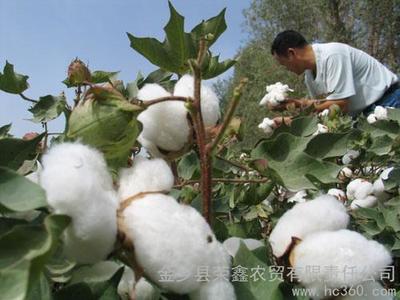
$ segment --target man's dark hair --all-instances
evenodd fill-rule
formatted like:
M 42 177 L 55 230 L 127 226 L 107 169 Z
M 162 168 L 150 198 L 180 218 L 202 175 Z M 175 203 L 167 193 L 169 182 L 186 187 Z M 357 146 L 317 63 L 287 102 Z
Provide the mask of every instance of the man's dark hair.
M 275 38 L 272 44 L 271 49 L 271 54 L 275 54 L 279 56 L 287 56 L 288 49 L 291 48 L 302 48 L 309 44 L 308 43 L 304 37 L 299 33 L 293 30 L 285 30 L 287 31 L 280 32 Z

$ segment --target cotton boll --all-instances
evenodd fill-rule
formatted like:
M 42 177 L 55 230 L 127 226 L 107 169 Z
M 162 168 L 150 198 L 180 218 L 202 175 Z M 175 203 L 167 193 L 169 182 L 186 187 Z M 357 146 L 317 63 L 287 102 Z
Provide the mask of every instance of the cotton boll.
M 375 114 L 373 113 L 372 113 L 368 115 L 367 120 L 368 123 L 371 124 L 375 123 L 378 119 L 377 118 Z
M 262 123 L 259 124 L 258 127 L 259 128 L 268 136 L 272 135 L 273 131 L 276 126 L 275 122 L 272 119 L 268 118 L 264 118 L 262 122 Z
M 322 124 L 318 123 L 317 125 L 317 129 L 313 134 L 314 136 L 322 133 L 327 133 L 329 131 L 328 127 Z
M 340 172 L 341 175 L 347 178 L 351 178 L 353 174 L 353 173 L 351 169 L 347 167 L 344 167 Z
M 264 243 L 258 240 L 254 239 L 244 239 L 236 237 L 231 237 L 226 240 L 223 243 L 224 248 L 226 249 L 230 256 L 235 257 L 236 254 L 239 249 L 241 241 L 242 242 L 243 242 L 249 250 L 253 250 L 258 248 L 264 246 Z
M 360 154 L 360 152 L 355 150 L 348 150 L 346 154 L 342 157 L 342 162 L 343 164 L 347 164 L 351 163 L 351 161 L 357 158 Z
M 381 173 L 379 177 L 373 184 L 373 194 L 379 199 L 383 201 L 388 199 L 390 196 L 389 194 L 385 192 L 385 188 L 384 183 L 383 181 L 388 179 L 389 177 L 390 172 L 393 170 L 393 167 L 385 169 L 382 173 Z
M 384 246 L 373 240 L 368 240 L 360 234 L 353 231 L 343 229 L 336 231 L 323 231 L 314 233 L 307 236 L 292 250 L 291 261 L 299 280 L 302 285 L 315 291 L 321 296 L 326 288 L 340 288 L 344 286 L 354 286 L 366 280 L 373 278 L 377 279 L 381 270 L 392 262 L 391 256 Z M 319 272 L 309 272 L 311 265 L 314 269 L 318 268 Z M 331 271 L 333 266 L 336 271 Z
M 346 196 L 345 192 L 339 189 L 333 188 L 331 189 L 329 189 L 327 194 L 331 195 L 335 197 L 342 202 L 344 202 L 346 200 Z
M 279 104 L 284 101 L 287 97 L 287 92 L 292 91 L 294 91 L 287 86 L 289 85 L 285 85 L 280 82 L 274 83 L 276 84 L 266 86 L 266 90 L 267 94 L 264 96 L 260 102 L 260 105 L 264 105 L 268 103 L 274 106 L 275 106 Z
M 380 120 L 386 120 L 388 118 L 387 113 L 387 109 L 381 106 L 376 106 L 374 110 L 374 113 L 377 119 Z
M 276 257 L 281 257 L 285 252 L 292 241 L 292 237 L 303 238 L 310 233 L 323 230 L 336 230 L 346 228 L 349 221 L 349 217 L 343 204 L 330 195 L 321 195 L 315 199 L 303 203 L 299 203 L 283 214 L 274 228 L 269 238 L 269 241 L 272 247 L 273 253 Z
M 144 157 L 135 157 L 133 167 L 121 170 L 118 194 L 120 201 L 121 201 L 135 195 L 143 192 L 166 191 L 166 192 L 170 191 L 174 183 L 174 176 L 168 164 L 162 159 L 148 159 Z
M 112 180 L 103 157 L 99 151 L 78 143 L 65 143 L 53 146 L 48 153 L 42 157 L 43 169 L 40 176 L 40 182 L 46 193 L 48 202 L 57 214 L 64 214 L 69 216 L 73 219 L 63 236 L 66 255 L 71 259 L 81 263 L 93 263 L 103 259 L 112 251 L 117 233 L 116 211 L 118 203 L 116 194 L 113 188 Z
M 328 116 L 330 111 L 328 110 L 330 109 L 325 109 L 317 115 L 320 117 L 323 117 Z
M 202 82 L 201 87 L 201 110 L 203 119 L 205 126 L 215 126 L 220 118 L 220 113 L 219 100 L 217 96 L 213 90 L 208 86 Z M 193 76 L 186 74 L 179 79 L 174 88 L 174 95 L 177 96 L 189 97 L 193 98 L 194 94 L 194 80 Z
M 305 190 L 301 190 L 287 200 L 288 203 L 302 203 L 306 201 L 307 194 Z
M 159 293 L 146 279 L 142 277 L 137 283 L 135 286 L 135 298 L 133 299 L 144 300 L 158 300 L 159 298 Z
M 198 290 L 190 294 L 190 299 L 193 300 L 235 300 L 236 298 L 235 292 L 232 284 L 228 281 L 224 279 L 216 279 L 203 284 Z
M 142 141 L 145 140 L 159 148 L 169 151 L 177 151 L 182 149 L 189 140 L 190 130 L 189 124 L 187 120 L 187 111 L 182 101 L 167 101 L 152 105 L 140 114 L 137 119 L 143 124 L 143 129 L 138 139 Z M 138 93 L 137 98 L 144 101 L 161 97 L 171 96 L 168 92 L 158 84 L 146 84 Z M 148 149 L 151 153 L 158 152 L 153 150 L 154 146 L 153 146 Z
M 141 198 L 133 201 L 123 212 L 127 235 L 133 242 L 137 261 L 143 268 L 148 277 L 162 287 L 179 294 L 191 293 L 201 287 L 201 283 L 196 276 L 200 268 L 208 267 L 211 271 L 214 268 L 222 268 L 229 269 L 230 263 L 230 258 L 223 246 L 217 241 L 209 226 L 200 214 L 190 206 L 178 204 L 174 198 L 161 194 L 149 194 Z M 171 276 L 172 281 L 161 280 L 165 276 Z M 210 280 L 214 277 L 210 275 Z
M 377 197 L 370 195 L 365 198 L 361 199 L 356 199 L 351 202 L 350 208 L 353 210 L 355 210 L 361 207 L 367 208 L 375 206 L 375 205 L 377 202 Z
M 349 200 L 358 199 L 363 199 L 367 197 L 368 195 L 372 194 L 373 189 L 373 185 L 369 182 L 364 179 L 358 178 L 349 183 L 347 186 L 346 191 L 347 197 Z

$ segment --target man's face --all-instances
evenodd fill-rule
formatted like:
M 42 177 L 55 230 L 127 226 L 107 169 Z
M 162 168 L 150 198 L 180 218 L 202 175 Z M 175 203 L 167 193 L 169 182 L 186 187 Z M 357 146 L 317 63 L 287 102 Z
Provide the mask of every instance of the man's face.
M 290 49 L 288 51 L 288 55 L 286 56 L 282 55 L 278 55 L 274 52 L 274 57 L 277 62 L 288 70 L 298 75 L 301 75 L 304 71 L 304 69 L 302 65 L 295 52 Z

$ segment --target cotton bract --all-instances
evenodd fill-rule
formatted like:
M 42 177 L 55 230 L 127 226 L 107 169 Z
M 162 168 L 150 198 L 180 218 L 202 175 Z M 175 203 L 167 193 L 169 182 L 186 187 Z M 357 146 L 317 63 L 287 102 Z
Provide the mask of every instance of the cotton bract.
M 290 90 L 292 92 L 293 90 L 288 87 L 288 85 L 277 82 L 277 83 L 270 85 L 266 85 L 266 90 L 267 94 L 264 96 L 260 102 L 260 105 L 265 105 L 268 103 L 273 106 L 275 106 L 283 102 L 287 98 L 287 94 Z
M 149 159 L 137 156 L 134 160 L 134 164 L 132 168 L 123 169 L 120 173 L 120 178 L 118 194 L 121 201 L 131 196 L 144 192 L 169 191 L 172 187 L 174 183 L 174 176 L 168 164 L 162 159 Z
M 323 295 L 325 287 L 330 288 L 340 288 L 344 286 L 353 286 L 372 278 L 378 279 L 381 270 L 392 262 L 391 256 L 384 246 L 373 240 L 368 240 L 359 233 L 344 229 L 336 231 L 323 231 L 314 233 L 305 237 L 303 241 L 296 246 L 291 253 L 292 261 L 292 265 L 302 285 L 315 291 L 320 295 Z M 307 271 L 311 266 L 318 268 L 319 272 L 313 272 Z M 328 268 L 334 266 L 336 271 Z
M 174 198 L 161 194 L 149 194 L 141 198 L 133 201 L 123 212 L 124 221 L 126 226 L 128 236 L 133 242 L 136 258 L 139 264 L 145 271 L 146 275 L 165 289 L 181 294 L 190 293 L 200 288 L 202 284 L 198 277 L 199 271 L 203 268 L 208 268 L 211 281 L 215 276 L 212 270 L 229 270 L 230 264 L 230 257 L 224 248 L 216 239 L 208 224 L 196 210 L 190 206 L 179 204 Z M 170 277 L 170 281 L 161 279 Z
M 336 200 L 333 196 L 327 195 L 322 195 L 313 200 L 297 204 L 292 208 L 284 213 L 274 228 L 269 238 L 273 253 L 277 257 L 281 257 L 286 251 L 292 241 L 292 237 L 302 238 L 311 233 L 323 230 L 336 230 L 346 228 L 349 221 L 349 217 L 343 204 Z
M 64 143 L 52 147 L 48 153 L 42 157 L 43 169 L 40 176 L 40 182 L 46 193 L 48 202 L 56 214 L 64 214 L 70 216 L 72 221 L 66 230 L 63 237 L 66 255 L 71 259 L 81 263 L 92 263 L 102 260 L 112 251 L 117 233 L 116 211 L 117 207 L 117 196 L 113 189 L 111 176 L 108 172 L 104 158 L 100 152 L 90 147 L 76 143 Z

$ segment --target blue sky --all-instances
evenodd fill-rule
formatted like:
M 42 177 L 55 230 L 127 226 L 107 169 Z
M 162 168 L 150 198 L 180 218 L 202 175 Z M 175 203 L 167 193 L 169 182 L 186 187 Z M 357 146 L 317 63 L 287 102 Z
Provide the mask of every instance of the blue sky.
M 67 66 L 76 57 L 89 64 L 90 70 L 120 71 L 119 78 L 126 82 L 134 80 L 138 71 L 146 74 L 157 68 L 130 47 L 126 32 L 139 36 L 151 36 L 161 40 L 165 37 L 163 29 L 169 18 L 168 0 L 115 0 L 111 1 L 97 0 L 0 0 L 0 69 L 4 67 L 6 60 L 15 65 L 16 72 L 28 75 L 30 87 L 24 94 L 29 97 L 36 98 L 49 94 L 58 95 L 62 91 L 66 92 L 69 102 L 72 102 L 73 92 L 60 82 L 66 77 Z M 228 28 L 211 49 L 216 54 L 221 54 L 221 59 L 233 58 L 248 36 L 242 29 L 244 20 L 242 11 L 250 5 L 251 0 L 171 0 L 174 6 L 181 15 L 185 16 L 185 28 L 188 32 L 203 19 L 207 19 L 218 14 L 223 8 L 227 7 L 226 18 Z M 41 126 L 26 120 L 32 117 L 27 110 L 30 104 L 19 97 L 0 91 L 0 126 L 13 122 L 11 133 L 19 137 L 29 131 L 42 131 Z M 49 123 L 49 131 L 54 132 L 60 131 L 65 120 L 61 117 L 57 120 Z

